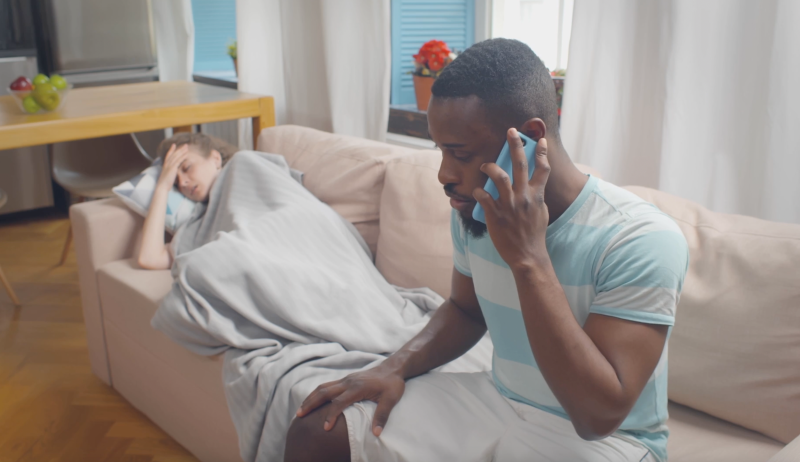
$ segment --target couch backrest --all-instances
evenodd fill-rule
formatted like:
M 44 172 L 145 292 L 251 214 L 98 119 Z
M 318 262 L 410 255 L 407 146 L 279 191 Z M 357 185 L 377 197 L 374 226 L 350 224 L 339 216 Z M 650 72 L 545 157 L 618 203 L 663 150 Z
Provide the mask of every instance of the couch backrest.
M 374 254 L 377 248 L 380 195 L 382 191 L 387 161 L 416 152 L 416 150 L 349 136 L 337 135 L 305 127 L 284 125 L 261 130 L 256 148 L 260 151 L 283 155 L 291 167 L 305 173 L 304 184 L 309 190 L 356 226 Z
M 713 213 L 689 201 L 646 188 L 630 186 L 630 190 L 674 217 L 689 241 L 691 262 L 670 343 L 669 395 L 672 400 L 760 432 L 787 443 L 800 433 L 800 263 L 800 226 L 768 222 L 746 217 Z M 357 226 L 376 254 L 376 265 L 389 282 L 406 287 L 428 286 L 445 297 L 449 296 L 452 260 L 449 220 L 450 208 L 436 177 L 442 153 L 403 148 L 356 138 L 340 136 L 302 127 L 284 126 L 265 129 L 258 140 L 260 150 L 284 155 L 291 166 L 306 173 L 306 187 Z M 584 172 L 597 174 L 588 167 L 579 166 Z
M 441 157 L 440 151 L 422 150 L 387 163 L 386 177 L 380 204 L 380 232 L 375 265 L 389 282 L 404 287 L 429 287 L 444 297 L 449 297 L 452 268 L 452 243 L 450 235 L 450 205 L 437 178 Z
M 670 342 L 669 361 L 669 396 L 671 400 L 760 432 L 787 444 L 800 433 L 800 262 L 800 225 L 782 224 L 742 216 L 714 213 L 690 201 L 647 188 L 629 186 L 630 191 L 656 205 L 675 219 L 685 234 L 690 248 L 690 265 Z M 452 265 L 452 247 L 449 228 L 450 206 L 436 177 L 442 154 L 438 151 L 419 151 L 388 162 L 380 207 L 380 230 L 376 265 L 389 282 L 406 287 L 428 286 L 445 297 L 449 296 Z M 578 165 L 585 172 L 596 173 L 590 168 Z
M 380 204 L 380 232 L 376 262 L 377 267 L 390 283 L 405 287 L 429 287 L 444 297 L 449 297 L 453 266 L 452 257 L 452 242 L 450 234 L 450 218 L 451 208 L 437 177 L 442 155 L 439 150 L 420 150 L 387 163 L 385 182 Z M 586 166 L 577 165 L 582 171 L 598 176 L 596 171 Z
M 676 324 L 671 334 L 669 356 L 669 396 L 672 400 L 757 431 L 787 444 L 800 433 L 800 226 L 766 221 L 744 216 L 714 213 L 693 202 L 644 187 L 627 187 L 633 192 L 654 204 L 674 218 L 686 237 L 690 251 L 690 267 L 677 311 Z

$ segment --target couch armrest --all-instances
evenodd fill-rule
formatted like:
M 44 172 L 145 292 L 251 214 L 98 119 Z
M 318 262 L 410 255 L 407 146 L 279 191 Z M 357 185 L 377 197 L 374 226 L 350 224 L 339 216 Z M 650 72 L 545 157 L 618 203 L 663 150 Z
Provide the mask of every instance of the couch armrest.
M 131 211 L 118 199 L 114 198 L 104 200 L 87 202 L 75 205 L 70 208 L 70 217 L 77 260 L 81 295 L 91 367 L 94 374 L 106 383 L 111 384 L 103 324 L 103 319 L 97 284 L 96 273 L 98 268 L 109 262 L 132 257 L 138 242 L 144 219 Z
M 793 462 L 800 461 L 800 435 L 799 435 L 785 447 L 771 458 L 768 462 Z

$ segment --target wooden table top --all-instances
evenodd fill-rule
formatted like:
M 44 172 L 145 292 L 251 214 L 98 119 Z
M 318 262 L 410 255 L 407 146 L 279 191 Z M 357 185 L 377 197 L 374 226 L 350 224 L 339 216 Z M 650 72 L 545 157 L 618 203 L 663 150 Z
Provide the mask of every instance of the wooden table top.
M 206 85 L 194 82 L 174 81 L 170 82 L 153 82 L 73 89 L 68 94 L 60 109 L 56 112 L 32 115 L 23 114 L 11 95 L 0 96 L 0 150 L 21 147 L 174 127 L 183 127 L 196 124 L 251 117 L 260 117 L 262 126 L 274 125 L 273 97 L 249 94 L 226 88 Z

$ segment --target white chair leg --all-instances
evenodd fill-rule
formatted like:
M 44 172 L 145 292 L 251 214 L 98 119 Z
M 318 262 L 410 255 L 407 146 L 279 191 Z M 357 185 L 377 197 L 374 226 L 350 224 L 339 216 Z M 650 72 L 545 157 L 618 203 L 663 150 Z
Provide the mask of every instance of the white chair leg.
M 67 258 L 73 238 L 73 233 L 71 225 L 71 222 L 69 222 L 69 228 L 68 233 L 62 252 L 61 258 L 59 262 L 58 266 L 63 266 Z M 86 201 L 86 197 L 78 196 L 76 202 L 77 203 L 81 203 Z
M 69 229 L 68 233 L 62 252 L 61 258 L 58 266 L 62 266 L 65 262 L 67 258 L 73 238 L 73 234 L 72 230 L 71 223 L 69 225 Z
M 0 267 L 0 280 L 5 288 L 10 298 L 16 307 L 21 305 L 14 291 Z

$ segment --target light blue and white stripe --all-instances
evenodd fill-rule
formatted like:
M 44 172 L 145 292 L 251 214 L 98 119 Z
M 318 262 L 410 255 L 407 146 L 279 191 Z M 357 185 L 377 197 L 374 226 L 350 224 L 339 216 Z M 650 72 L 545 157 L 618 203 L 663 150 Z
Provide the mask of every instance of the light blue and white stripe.
M 566 212 L 547 228 L 546 246 L 554 268 L 576 320 L 582 326 L 591 313 L 644 323 L 672 326 L 688 263 L 688 246 L 679 228 L 670 217 L 631 193 L 591 176 L 582 191 Z M 510 269 L 497 252 L 488 234 L 477 240 L 466 233 L 455 210 L 451 217 L 455 268 L 472 279 L 495 349 L 493 361 L 495 381 L 499 391 L 508 397 L 545 410 L 565 418 L 569 418 L 542 376 L 532 352 L 525 328 L 515 281 Z M 659 363 L 631 412 L 620 427 L 620 432 L 637 439 L 650 448 L 660 461 L 666 461 L 667 421 L 667 346 Z

